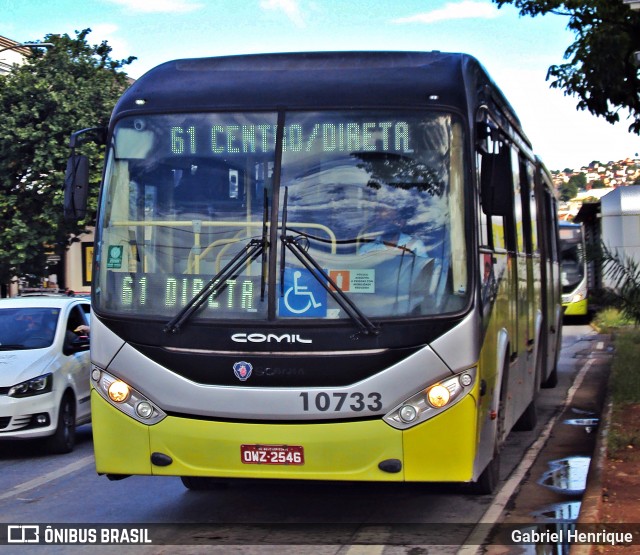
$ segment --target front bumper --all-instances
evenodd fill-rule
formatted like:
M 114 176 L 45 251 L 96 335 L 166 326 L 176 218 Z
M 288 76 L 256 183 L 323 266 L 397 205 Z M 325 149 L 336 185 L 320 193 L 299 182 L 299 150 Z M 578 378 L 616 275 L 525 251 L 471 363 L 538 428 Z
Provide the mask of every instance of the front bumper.
M 564 316 L 584 316 L 588 314 L 588 302 L 586 298 L 582 300 L 577 302 L 571 303 L 563 303 Z
M 277 479 L 370 481 L 466 481 L 472 480 L 476 440 L 476 406 L 472 396 L 468 396 L 445 412 L 409 430 L 396 430 L 379 419 L 322 423 L 274 423 L 224 422 L 169 416 L 156 425 L 147 426 L 135 421 L 113 407 L 98 394 L 92 390 L 92 410 L 93 434 L 97 472 L 108 474 L 127 474 Z M 304 465 L 288 465 L 244 464 L 241 459 L 241 444 L 304 446 Z M 165 467 L 151 464 L 152 453 L 162 453 L 173 461 Z M 402 467 L 396 472 L 383 471 L 379 465 L 388 460 L 400 461 Z
M 49 436 L 54 433 L 57 425 L 58 405 L 55 396 L 55 392 L 51 392 L 40 395 L 20 398 L 11 397 L 4 395 L 0 396 L 0 439 L 16 438 L 27 439 Z

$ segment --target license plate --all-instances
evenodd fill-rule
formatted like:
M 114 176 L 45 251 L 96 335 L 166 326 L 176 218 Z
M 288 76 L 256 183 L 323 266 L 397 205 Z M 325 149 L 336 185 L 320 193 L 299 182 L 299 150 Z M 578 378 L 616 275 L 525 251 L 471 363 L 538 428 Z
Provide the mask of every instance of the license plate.
M 304 450 L 302 446 L 282 445 L 249 445 L 243 444 L 241 447 L 241 462 L 245 464 L 289 465 L 304 465 Z

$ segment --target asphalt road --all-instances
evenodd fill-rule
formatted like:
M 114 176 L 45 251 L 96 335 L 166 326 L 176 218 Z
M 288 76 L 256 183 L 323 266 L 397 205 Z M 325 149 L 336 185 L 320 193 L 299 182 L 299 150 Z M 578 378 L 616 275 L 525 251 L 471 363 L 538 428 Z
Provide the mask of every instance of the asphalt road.
M 186 490 L 178 478 L 133 477 L 115 483 L 96 475 L 93 465 L 91 428 L 89 424 L 79 429 L 77 449 L 69 455 L 45 455 L 35 443 L 0 443 L 0 521 L 14 525 L 39 523 L 43 529 L 48 524 L 65 524 L 86 529 L 124 525 L 150 528 L 155 541 L 182 545 L 151 545 L 127 548 L 127 553 L 241 553 L 386 554 L 456 553 L 476 524 L 488 515 L 504 514 L 495 504 L 505 502 L 504 496 L 472 496 L 456 485 L 414 485 L 265 482 L 238 483 L 217 491 L 195 492 Z M 502 456 L 502 480 L 505 485 L 529 448 L 565 401 L 568 389 L 584 364 L 584 359 L 578 355 L 589 346 L 589 326 L 565 326 L 557 388 L 541 391 L 538 402 L 539 425 L 531 432 L 514 432 L 509 437 Z M 43 554 L 64 553 L 122 553 L 122 546 L 75 547 L 67 545 L 30 546 L 4 545 L 1 552 L 23 554 L 31 551 Z

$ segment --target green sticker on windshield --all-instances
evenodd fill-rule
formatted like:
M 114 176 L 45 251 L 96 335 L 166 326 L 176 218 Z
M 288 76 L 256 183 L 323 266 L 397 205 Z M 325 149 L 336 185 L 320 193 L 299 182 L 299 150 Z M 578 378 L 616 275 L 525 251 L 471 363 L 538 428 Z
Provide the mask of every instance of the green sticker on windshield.
M 123 251 L 124 247 L 120 245 L 115 246 L 109 246 L 108 251 L 107 268 L 112 269 L 122 269 Z

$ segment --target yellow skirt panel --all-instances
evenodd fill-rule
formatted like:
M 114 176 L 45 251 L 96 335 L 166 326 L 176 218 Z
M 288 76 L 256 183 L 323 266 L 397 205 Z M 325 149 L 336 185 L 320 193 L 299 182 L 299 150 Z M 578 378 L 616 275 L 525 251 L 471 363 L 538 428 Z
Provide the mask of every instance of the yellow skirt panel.
M 139 423 L 112 407 L 96 393 L 92 391 L 93 432 L 98 473 L 239 478 L 375 481 L 468 481 L 472 476 L 475 440 L 475 401 L 469 396 L 444 413 L 404 432 L 392 428 L 381 420 L 329 423 L 276 424 L 223 422 L 192 419 L 169 416 L 159 423 L 149 427 Z M 242 462 L 241 445 L 302 446 L 304 464 L 259 464 Z M 402 463 L 401 472 L 387 472 L 380 469 L 379 463 L 394 459 Z M 167 466 L 152 465 L 151 458 L 152 453 L 160 453 L 171 458 L 172 463 Z
M 472 479 L 476 445 L 476 401 L 468 394 L 464 399 L 446 411 L 422 424 L 404 432 L 404 469 L 406 481 L 468 482 Z

